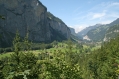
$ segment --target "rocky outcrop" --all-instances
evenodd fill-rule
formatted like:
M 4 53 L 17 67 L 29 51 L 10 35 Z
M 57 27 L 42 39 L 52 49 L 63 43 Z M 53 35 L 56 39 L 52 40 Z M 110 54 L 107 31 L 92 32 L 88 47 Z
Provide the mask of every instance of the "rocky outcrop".
M 50 26 L 54 29 L 59 33 L 63 35 L 67 38 L 69 38 L 71 33 L 70 30 L 64 22 L 60 19 L 56 17 L 52 14 L 49 12 L 47 12 L 47 17 L 49 26 Z
M 54 38 L 56 35 L 52 33 L 56 33 L 58 30 L 58 34 L 62 36 L 66 39 L 70 37 L 70 31 L 68 27 L 62 22 L 57 22 L 57 19 L 56 21 L 51 19 L 48 19 L 47 8 L 40 2 L 38 1 L 40 0 L 0 0 L 0 15 L 3 15 L 5 18 L 5 20 L 0 20 L 0 25 L 1 29 L 7 32 L 14 34 L 16 33 L 16 30 L 18 30 L 20 34 L 21 37 L 24 37 L 28 31 L 29 35 L 29 40 L 32 40 L 34 42 L 50 42 L 54 40 L 59 40 Z
M 75 29 L 71 27 L 69 27 L 70 30 L 72 35 L 77 36 L 76 32 L 75 34 Z
M 87 35 L 83 37 L 83 40 L 86 40 L 91 41 L 91 40 Z

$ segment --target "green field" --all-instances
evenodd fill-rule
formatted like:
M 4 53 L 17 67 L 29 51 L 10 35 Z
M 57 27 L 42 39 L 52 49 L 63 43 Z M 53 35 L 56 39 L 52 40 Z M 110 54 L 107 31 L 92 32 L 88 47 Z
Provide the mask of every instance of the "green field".
M 62 52 L 66 53 L 64 52 L 68 51 L 68 48 L 65 46 L 69 46 L 67 44 L 63 43 L 58 43 L 57 45 L 52 48 L 48 49 L 44 49 L 40 50 L 42 49 L 38 50 L 33 50 L 29 51 L 31 52 L 37 56 L 39 56 L 37 55 L 43 53 L 47 52 L 51 54 L 51 55 L 55 53 L 56 52 L 60 52 L 58 51 Z M 90 49 L 92 51 L 96 50 L 100 48 L 100 46 L 96 46 L 92 48 L 89 47 L 91 46 L 83 45 L 83 50 Z M 13 53 L 14 52 L 5 52 L 7 53 L 2 53 L 0 54 L 0 58 L 7 57 L 11 56 L 9 55 Z M 80 48 L 76 48 L 76 47 L 75 43 L 72 47 L 72 52 L 76 52 L 80 53 Z M 28 52 L 26 51 L 21 51 L 24 52 Z M 63 44 L 63 48 L 62 46 Z
M 23 76 L 27 76 L 28 79 L 70 79 L 112 79 L 116 79 L 119 72 L 119 67 L 118 69 L 119 64 L 118 55 L 119 57 L 118 48 L 118 43 L 114 39 L 114 41 L 104 44 L 103 48 L 99 45 L 84 44 L 84 45 L 73 43 L 63 43 L 51 44 L 54 46 L 50 46 L 53 48 L 49 48 L 47 49 L 43 47 L 42 50 L 39 46 L 39 50 L 20 51 L 12 52 L 8 52 L 0 54 L 0 64 L 1 62 L 0 67 L 2 70 L 3 77 L 4 76 L 5 76 L 4 78 L 12 79 L 23 78 Z M 45 43 L 40 45 L 44 45 L 45 47 Z M 104 75 L 106 74 L 111 74 L 109 75 Z M 117 50 L 117 52 L 113 51 L 116 50 Z

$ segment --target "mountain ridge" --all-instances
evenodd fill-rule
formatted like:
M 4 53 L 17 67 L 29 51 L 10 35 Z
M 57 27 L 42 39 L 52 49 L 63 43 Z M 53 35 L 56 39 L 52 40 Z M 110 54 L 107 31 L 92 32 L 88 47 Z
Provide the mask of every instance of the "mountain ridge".
M 83 38 L 88 32 L 89 31 L 96 28 L 97 27 L 103 25 L 101 24 L 97 24 L 92 26 L 87 27 L 81 31 L 77 33 L 78 36 Z
M 86 34 L 89 38 L 90 39 L 93 41 L 103 41 L 104 38 L 107 30 L 111 27 L 117 24 L 119 24 L 119 18 L 118 18 L 109 24 L 107 24 L 103 25 L 91 30 Z
M 105 34 L 105 36 L 103 40 L 104 41 L 108 41 L 112 39 L 115 39 L 119 34 L 119 24 L 112 26 L 109 28 L 107 30 Z

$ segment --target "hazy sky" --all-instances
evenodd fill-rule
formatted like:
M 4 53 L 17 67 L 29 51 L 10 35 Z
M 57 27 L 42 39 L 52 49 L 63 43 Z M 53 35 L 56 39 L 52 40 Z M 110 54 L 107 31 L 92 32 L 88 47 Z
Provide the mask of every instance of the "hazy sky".
M 63 22 L 70 27 L 71 27 L 75 28 L 76 32 L 77 32 L 84 28 L 88 26 L 94 25 L 98 23 L 105 24 L 112 22 L 112 21 L 117 19 L 118 17 L 119 19 L 119 0 L 40 0 L 44 6 L 45 5 L 47 8 L 47 10 L 57 17 L 61 19 L 62 19 Z

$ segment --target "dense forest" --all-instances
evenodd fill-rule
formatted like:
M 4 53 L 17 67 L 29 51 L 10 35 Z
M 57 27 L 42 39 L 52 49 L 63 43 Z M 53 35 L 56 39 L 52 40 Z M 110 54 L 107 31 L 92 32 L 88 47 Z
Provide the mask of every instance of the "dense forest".
M 119 70 L 119 58 L 118 60 L 119 52 L 119 37 L 116 38 L 111 40 L 108 42 L 104 42 L 101 46 L 101 47 L 97 49 L 91 50 L 94 46 L 91 46 L 87 47 L 82 44 L 78 44 L 70 40 L 66 41 L 60 45 L 59 46 L 57 41 L 54 41 L 52 44 L 52 48 L 54 48 L 54 50 L 49 52 L 46 48 L 45 50 L 45 44 L 43 45 L 42 43 L 42 51 L 38 51 L 41 53 L 33 53 L 33 50 L 31 50 L 32 44 L 32 43 L 28 41 L 28 33 L 26 36 L 22 41 L 20 37 L 18 32 L 17 30 L 16 36 L 13 41 L 13 46 L 12 48 L 13 52 L 11 53 L 5 53 L 10 55 L 2 56 L 5 54 L 0 54 L 0 79 L 116 79 L 118 78 Z

